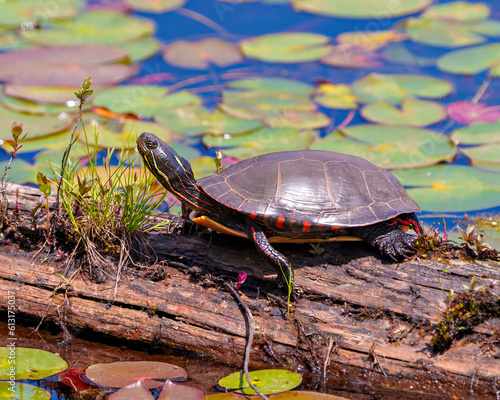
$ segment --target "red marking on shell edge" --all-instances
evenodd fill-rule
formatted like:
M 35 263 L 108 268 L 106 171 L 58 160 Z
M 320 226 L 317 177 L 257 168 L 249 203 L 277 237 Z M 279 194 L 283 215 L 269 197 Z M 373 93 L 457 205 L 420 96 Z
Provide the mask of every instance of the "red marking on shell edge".
M 305 221 L 303 223 L 303 227 L 302 232 L 306 233 L 310 232 L 310 226 L 313 225 L 309 222 Z
M 279 229 L 283 229 L 283 227 L 282 223 L 283 223 L 285 219 L 283 215 L 281 213 L 280 215 L 277 222 L 276 222 L 275 226 Z
M 249 214 L 249 217 L 254 220 L 255 220 L 257 216 L 256 212 L 251 212 L 253 213 Z

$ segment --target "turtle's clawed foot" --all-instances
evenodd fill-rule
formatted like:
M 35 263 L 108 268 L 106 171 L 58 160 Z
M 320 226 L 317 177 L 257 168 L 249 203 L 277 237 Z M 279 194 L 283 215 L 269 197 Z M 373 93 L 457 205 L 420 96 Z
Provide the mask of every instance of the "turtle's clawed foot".
M 182 233 L 190 233 L 195 229 L 195 225 L 193 222 L 178 215 L 177 215 L 172 218 L 168 224 L 167 231 L 168 233 L 176 235 Z
M 398 262 L 403 258 L 407 258 L 416 252 L 413 244 L 417 237 L 406 233 L 400 230 L 395 230 L 378 237 L 375 242 L 381 253 L 391 258 L 393 261 Z

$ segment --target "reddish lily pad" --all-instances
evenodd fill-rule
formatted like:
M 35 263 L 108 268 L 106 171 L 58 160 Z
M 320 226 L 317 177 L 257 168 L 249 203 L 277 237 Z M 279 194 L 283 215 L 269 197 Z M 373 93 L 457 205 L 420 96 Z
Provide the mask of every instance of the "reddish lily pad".
M 358 19 L 363 18 L 376 19 L 396 17 L 412 14 L 422 10 L 432 3 L 432 0 L 399 0 L 396 5 L 389 0 L 358 0 L 354 1 L 336 0 L 291 0 L 294 9 L 298 11 L 305 11 L 316 14 L 347 18 L 354 18 Z
M 369 104 L 362 108 L 361 115 L 369 121 L 383 124 L 394 125 L 427 126 L 438 122 L 442 120 L 446 117 L 446 112 L 443 106 L 436 102 L 407 98 L 402 101 L 400 108 L 384 100 L 380 100 Z
M 354 109 L 358 108 L 358 104 L 359 98 L 354 95 L 350 86 L 342 84 L 336 84 L 326 83 L 318 86 L 318 88 L 314 96 L 314 100 L 325 107 L 336 109 Z
M 488 122 L 492 123 L 500 120 L 500 106 L 495 106 L 489 107 L 484 103 L 475 103 L 468 101 L 458 101 L 447 106 L 447 112 L 450 118 L 462 124 L 467 125 L 477 122 Z
M 85 373 L 85 368 L 71 368 L 61 372 L 58 377 L 58 381 L 65 384 L 73 389 L 78 392 L 83 392 L 89 389 L 90 385 L 81 378 Z
M 109 396 L 109 400 L 154 400 L 154 397 L 142 379 L 139 380 L 124 387 L 123 387 L 114 393 Z
M 379 166 L 387 169 L 396 168 L 411 168 L 431 165 L 441 161 L 451 161 L 456 151 L 448 137 L 430 130 L 405 126 L 359 125 L 344 129 L 345 135 L 335 132 L 330 134 L 324 138 L 317 139 L 311 144 L 311 149 L 324 149 L 354 155 L 364 158 Z
M 183 385 L 175 384 L 169 380 L 167 380 L 164 385 L 160 394 L 157 400 L 204 400 L 204 394 L 199 390 L 195 388 Z
M 486 172 L 470 166 L 454 165 L 440 165 L 427 168 L 408 170 L 397 170 L 391 172 L 406 186 L 411 186 L 407 190 L 409 195 L 418 203 L 423 210 L 437 212 L 463 212 L 500 206 L 500 173 Z
M 154 26 L 153 21 L 109 10 L 96 10 L 94 11 L 88 11 L 79 15 L 76 19 L 53 23 L 51 29 L 27 30 L 20 32 L 21 37 L 30 42 L 39 44 L 54 45 L 92 44 L 109 45 L 124 43 L 140 39 L 151 35 L 154 31 Z
M 26 379 L 37 380 L 45 378 L 64 370 L 68 367 L 67 363 L 60 357 L 50 352 L 31 348 L 16 347 L 15 352 L 16 368 L 15 379 L 20 380 Z M 11 364 L 3 361 L 0 365 L 0 380 L 10 380 L 9 375 Z M 12 350 L 10 347 L 0 347 L 0 360 L 8 360 Z
M 171 11 L 183 6 L 187 0 L 126 0 L 125 3 L 133 9 L 137 11 L 147 12 L 160 14 Z
M 265 35 L 242 41 L 241 46 L 242 51 L 247 57 L 254 58 L 264 61 L 269 62 L 294 63 L 299 62 L 314 61 L 326 55 L 331 49 L 330 40 L 327 36 L 310 33 L 280 33 Z
M 253 371 L 249 373 L 249 377 L 254 386 L 258 388 L 263 394 L 273 394 L 288 391 L 296 387 L 302 382 L 302 376 L 298 373 L 280 369 L 267 369 L 263 370 Z M 223 388 L 228 389 L 236 389 L 235 391 L 239 393 L 253 395 L 257 394 L 249 385 L 243 373 L 236 372 L 219 380 L 218 385 Z
M 346 48 L 343 46 L 336 46 L 327 54 L 321 58 L 321 62 L 328 65 L 341 68 L 371 68 L 381 66 L 382 62 L 378 59 L 381 57 L 373 52 L 374 51 L 358 47 L 352 47 Z
M 222 67 L 226 67 L 233 64 L 239 63 L 244 59 L 238 47 L 233 44 L 217 38 L 208 38 L 196 42 L 182 41 L 177 41 L 166 47 L 163 53 L 163 57 L 166 62 L 177 67 L 195 69 L 201 70 L 206 69 L 212 64 Z
M 57 6 L 48 6 L 48 4 L 35 0 L 17 0 L 13 1 L 6 1 L 2 2 L 2 11 L 0 14 L 0 25 L 18 26 L 29 21 L 35 22 L 53 19 L 71 18 L 77 15 L 77 14 L 84 5 L 84 1 L 80 0 L 67 0 L 57 3 Z
M 447 53 L 439 58 L 437 65 L 443 71 L 456 74 L 476 74 L 488 70 L 491 76 L 495 77 L 500 76 L 500 43 L 493 43 L 454 51 Z
M 0 81 L 29 85 L 52 86 L 70 86 L 77 87 L 87 78 L 91 76 L 93 85 L 116 84 L 134 75 L 138 70 L 138 66 L 131 64 L 114 64 L 126 60 L 128 54 L 122 50 L 108 46 L 94 45 L 75 45 L 71 46 L 44 47 L 32 48 L 0 54 Z M 34 64 L 38 68 L 33 68 Z
M 86 375 L 88 379 L 99 386 L 117 388 L 121 388 L 133 383 L 140 379 L 147 380 L 146 386 L 150 388 L 163 386 L 163 382 L 158 382 L 158 380 L 183 380 L 187 379 L 187 374 L 185 370 L 177 366 L 171 364 L 159 362 L 133 361 L 128 362 L 120 362 L 97 364 L 92 365 L 86 369 Z
M 16 84 L 10 83 L 3 86 L 3 93 L 10 96 L 29 101 L 38 103 L 66 105 L 66 106 L 71 107 L 78 106 L 78 100 L 75 95 L 75 87 L 45 86 L 33 86 L 21 84 Z M 89 99 L 92 99 L 92 94 Z
M 429 98 L 441 98 L 449 94 L 452 90 L 452 86 L 449 82 L 428 76 L 418 75 L 405 75 L 401 74 L 387 75 L 373 73 L 355 82 L 352 87 L 354 94 L 367 102 L 373 102 L 379 100 L 385 100 L 393 104 L 400 104 L 404 98 L 414 96 Z

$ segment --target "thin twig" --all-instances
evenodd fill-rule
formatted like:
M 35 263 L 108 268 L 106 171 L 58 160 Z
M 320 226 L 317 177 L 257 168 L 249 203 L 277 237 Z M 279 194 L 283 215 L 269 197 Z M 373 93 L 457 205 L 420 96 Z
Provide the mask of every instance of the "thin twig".
M 254 386 L 250 379 L 249 375 L 248 366 L 250 357 L 250 353 L 255 329 L 255 324 L 251 313 L 249 308 L 243 301 L 236 291 L 229 283 L 225 282 L 224 285 L 231 293 L 240 307 L 244 312 L 242 312 L 244 317 L 246 326 L 247 334 L 247 340 L 245 348 L 244 361 L 244 366 L 243 366 L 245 377 L 251 389 L 253 389 L 261 398 L 265 400 L 269 400 L 258 388 Z

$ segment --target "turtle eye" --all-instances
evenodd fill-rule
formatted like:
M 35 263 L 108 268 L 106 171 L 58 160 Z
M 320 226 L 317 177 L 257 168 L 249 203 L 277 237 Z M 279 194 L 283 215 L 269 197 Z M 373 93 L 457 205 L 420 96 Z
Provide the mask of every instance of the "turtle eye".
M 158 148 L 157 147 L 157 143 L 154 141 L 150 139 L 147 139 L 145 143 L 147 148 L 152 149 Z

